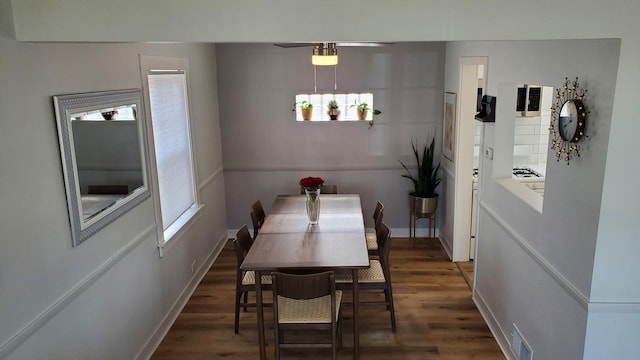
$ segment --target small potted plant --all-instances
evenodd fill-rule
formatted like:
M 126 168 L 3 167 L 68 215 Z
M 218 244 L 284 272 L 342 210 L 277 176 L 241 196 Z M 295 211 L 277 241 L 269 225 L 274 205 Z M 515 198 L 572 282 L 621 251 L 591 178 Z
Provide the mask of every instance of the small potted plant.
M 328 110 L 327 113 L 330 117 L 331 120 L 337 120 L 339 115 L 340 115 L 340 112 L 338 104 L 336 100 L 330 100 L 327 105 Z
M 366 120 L 367 115 L 370 108 L 368 104 L 369 103 L 364 102 L 358 103 L 357 102 L 350 106 L 352 107 L 356 107 L 358 119 L 361 120 Z M 373 109 L 372 113 L 374 116 L 382 113 L 381 111 L 377 109 Z
M 313 111 L 313 104 L 305 100 L 299 103 L 300 104 L 301 113 L 303 120 L 311 120 Z M 296 105 L 298 105 L 298 103 L 296 103 L 293 108 L 292 111 L 296 112 Z
M 437 207 L 438 194 L 435 191 L 441 180 L 439 173 L 440 164 L 434 164 L 435 146 L 435 140 L 433 137 L 430 146 L 425 145 L 422 151 L 422 158 L 418 148 L 417 143 L 412 140 L 412 148 L 417 164 L 417 173 L 415 177 L 401 160 L 401 164 L 408 173 L 401 176 L 411 180 L 414 185 L 414 191 L 409 194 L 412 210 L 416 214 L 428 215 L 434 213 Z

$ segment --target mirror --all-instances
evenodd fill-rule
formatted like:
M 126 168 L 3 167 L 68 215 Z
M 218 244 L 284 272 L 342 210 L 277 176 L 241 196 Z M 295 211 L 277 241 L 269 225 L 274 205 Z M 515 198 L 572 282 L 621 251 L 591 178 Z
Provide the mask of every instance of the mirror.
M 112 91 L 53 96 L 55 109 L 73 243 L 75 247 L 118 218 L 150 196 L 147 172 L 144 107 L 142 105 L 142 95 L 140 89 L 130 89 Z

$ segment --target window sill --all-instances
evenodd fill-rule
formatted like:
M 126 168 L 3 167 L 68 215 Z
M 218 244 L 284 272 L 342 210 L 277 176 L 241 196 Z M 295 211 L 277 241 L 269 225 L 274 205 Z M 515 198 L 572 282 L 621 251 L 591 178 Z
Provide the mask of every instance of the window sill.
M 543 197 L 519 181 L 511 178 L 496 178 L 495 181 L 513 194 L 520 199 L 529 206 L 541 214 L 543 209 Z
M 204 205 L 194 205 L 183 213 L 176 221 L 163 232 L 162 236 L 161 245 L 159 245 L 160 253 L 160 258 L 171 249 L 175 244 L 181 240 L 188 231 L 197 221 L 201 216 Z
M 334 123 L 344 123 L 342 122 L 357 123 L 368 124 L 374 119 L 368 119 L 362 120 L 355 118 L 346 118 L 342 119 L 342 118 L 337 120 L 323 119 L 319 119 L 303 120 L 297 119 L 296 121 L 300 123 L 325 123 L 329 122 Z

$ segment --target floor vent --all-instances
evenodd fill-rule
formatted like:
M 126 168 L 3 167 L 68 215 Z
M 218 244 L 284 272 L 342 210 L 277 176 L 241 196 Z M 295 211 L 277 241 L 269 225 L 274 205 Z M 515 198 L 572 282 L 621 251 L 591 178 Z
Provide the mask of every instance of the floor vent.
M 532 354 L 531 347 L 527 343 L 523 337 L 521 333 L 515 324 L 513 324 L 512 340 L 511 344 L 511 348 L 513 352 L 517 357 L 518 360 L 532 360 Z

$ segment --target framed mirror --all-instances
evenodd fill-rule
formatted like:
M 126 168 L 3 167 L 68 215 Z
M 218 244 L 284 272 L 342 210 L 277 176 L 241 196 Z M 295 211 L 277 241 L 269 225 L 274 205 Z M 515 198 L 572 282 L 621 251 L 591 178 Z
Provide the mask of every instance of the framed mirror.
M 141 90 L 137 89 L 111 91 L 53 96 L 55 110 L 72 237 L 74 247 L 78 245 L 149 197 L 150 193 L 148 176 L 144 109 Z

